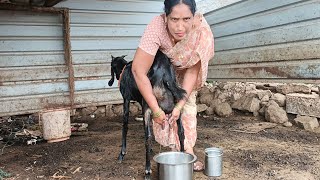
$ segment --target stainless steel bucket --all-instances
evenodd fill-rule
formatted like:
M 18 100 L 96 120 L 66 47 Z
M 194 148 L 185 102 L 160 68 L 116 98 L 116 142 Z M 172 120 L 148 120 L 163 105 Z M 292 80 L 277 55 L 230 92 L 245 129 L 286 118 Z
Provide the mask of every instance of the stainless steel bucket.
M 221 176 L 222 174 L 222 157 L 223 153 L 222 149 L 213 147 L 209 148 L 206 148 L 205 151 L 205 174 L 208 176 Z
M 194 155 L 189 154 L 181 152 L 165 152 L 157 155 L 152 159 L 157 162 L 158 172 L 158 179 L 161 180 L 192 180 L 193 178 L 193 164 L 196 160 L 198 158 Z

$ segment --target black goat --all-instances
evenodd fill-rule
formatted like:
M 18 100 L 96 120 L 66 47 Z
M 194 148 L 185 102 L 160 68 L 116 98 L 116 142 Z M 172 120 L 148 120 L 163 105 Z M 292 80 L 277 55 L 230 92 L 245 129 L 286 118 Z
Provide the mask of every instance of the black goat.
M 151 130 L 150 128 L 152 116 L 151 115 L 151 111 L 138 89 L 133 75 L 131 71 L 132 67 L 132 62 L 127 63 L 124 59 L 125 56 L 117 57 L 112 56 L 111 69 L 111 78 L 107 85 L 112 86 L 114 79 L 114 73 L 116 77 L 120 82 L 120 91 L 123 97 L 124 102 L 123 107 L 124 113 L 123 118 L 122 141 L 122 147 L 118 159 L 121 163 L 126 153 L 126 139 L 128 127 L 129 108 L 130 100 L 138 101 L 142 107 L 142 111 L 144 115 L 145 141 L 146 151 L 146 163 L 145 170 L 146 176 L 150 176 L 151 172 L 150 160 L 151 146 Z M 156 55 L 153 63 L 147 75 L 150 80 L 154 93 L 160 107 L 166 114 L 170 114 L 172 111 L 176 102 L 184 98 L 186 93 L 186 91 L 178 86 L 176 79 L 175 72 L 171 63 L 168 57 L 159 50 Z M 184 151 L 184 132 L 181 120 L 181 117 L 177 121 L 178 125 L 178 129 L 179 139 L 181 146 L 181 151 Z M 121 71 L 122 73 L 120 78 Z

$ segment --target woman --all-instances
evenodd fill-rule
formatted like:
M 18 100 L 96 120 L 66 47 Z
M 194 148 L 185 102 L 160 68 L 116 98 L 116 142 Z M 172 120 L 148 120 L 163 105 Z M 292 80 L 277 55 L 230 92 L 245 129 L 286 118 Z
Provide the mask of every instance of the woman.
M 181 112 L 182 121 L 185 132 L 185 140 L 184 145 L 186 153 L 194 154 L 194 148 L 197 136 L 196 128 L 197 122 L 196 97 L 197 91 L 205 82 L 207 75 L 208 63 L 214 54 L 213 36 L 210 27 L 205 20 L 202 15 L 195 13 L 196 9 L 196 4 L 194 0 L 164 0 L 164 6 L 165 14 L 160 15 L 155 17 L 147 27 L 142 37 L 138 48 L 135 54 L 132 67 L 132 71 L 139 89 L 144 98 L 153 112 L 153 128 L 156 141 L 164 146 L 169 146 L 174 150 L 180 149 L 179 139 L 177 133 L 177 124 L 172 122 L 177 120 Z M 161 110 L 153 93 L 151 85 L 149 80 L 147 74 L 153 62 L 156 53 L 158 49 L 168 56 L 175 67 L 178 81 L 182 87 L 187 93 L 187 98 L 179 101 L 176 105 L 171 115 L 167 115 Z M 203 170 L 203 163 L 197 161 L 194 165 L 194 170 L 199 171 Z

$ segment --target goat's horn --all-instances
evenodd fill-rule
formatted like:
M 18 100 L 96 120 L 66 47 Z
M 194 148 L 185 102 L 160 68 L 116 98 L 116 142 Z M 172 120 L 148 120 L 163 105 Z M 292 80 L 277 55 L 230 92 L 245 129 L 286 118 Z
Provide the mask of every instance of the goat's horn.
M 122 55 L 124 56 L 120 56 L 123 58 L 127 56 L 128 55 Z

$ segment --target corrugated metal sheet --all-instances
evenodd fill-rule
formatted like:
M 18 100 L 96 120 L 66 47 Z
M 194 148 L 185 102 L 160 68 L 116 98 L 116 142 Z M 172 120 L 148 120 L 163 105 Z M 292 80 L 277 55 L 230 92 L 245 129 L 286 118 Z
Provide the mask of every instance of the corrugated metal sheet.
M 110 65 L 111 59 L 111 55 L 116 56 L 127 55 L 126 60 L 131 61 L 145 27 L 151 20 L 155 16 L 163 11 L 163 0 L 141 0 L 121 1 L 107 0 L 105 1 L 69 0 L 58 4 L 54 7 L 66 7 L 70 9 L 71 27 L 72 58 L 74 66 L 75 84 L 76 94 L 80 100 L 76 101 L 76 105 L 79 107 L 85 106 L 91 103 L 106 104 L 113 102 L 122 102 L 122 98 L 117 86 L 117 81 L 114 82 L 113 87 L 109 87 L 107 84 L 111 77 Z M 99 96 L 109 96 L 108 100 Z M 98 91 L 105 94 L 97 94 L 96 91 Z M 85 94 L 79 94 L 79 92 L 88 92 Z
M 37 112 L 43 109 L 70 106 L 70 95 L 68 83 L 69 74 L 64 55 L 62 17 L 56 14 L 19 11 L 8 11 L 0 10 L 0 116 L 21 114 Z M 76 107 L 84 107 L 90 105 L 100 105 L 118 102 L 122 100 L 121 96 L 117 87 L 117 81 L 111 89 L 107 84 L 110 78 L 110 68 L 111 56 L 128 55 L 127 60 L 131 60 L 140 38 L 147 23 L 156 15 L 162 12 L 163 1 L 138 0 L 126 1 L 105 1 L 67 0 L 54 7 L 65 7 L 70 9 L 71 27 L 71 47 L 75 85 L 74 102 Z
M 67 83 L 68 72 L 65 64 L 63 46 L 62 16 L 55 13 L 1 10 L 0 13 L 0 103 L 0 116 L 25 113 L 28 112 L 38 111 L 45 108 L 50 102 L 41 100 L 51 97 L 55 99 L 63 88 L 68 96 L 68 81 Z M 58 106 L 67 106 L 68 97 L 62 97 L 62 103 Z M 40 102 L 36 104 L 35 101 Z
M 320 71 L 320 0 L 285 0 L 281 1 L 275 0 L 245 0 L 205 14 L 205 17 L 211 26 L 215 37 L 215 57 L 210 63 L 208 76 L 209 80 L 230 81 L 255 81 L 278 82 L 290 82 L 319 83 Z

